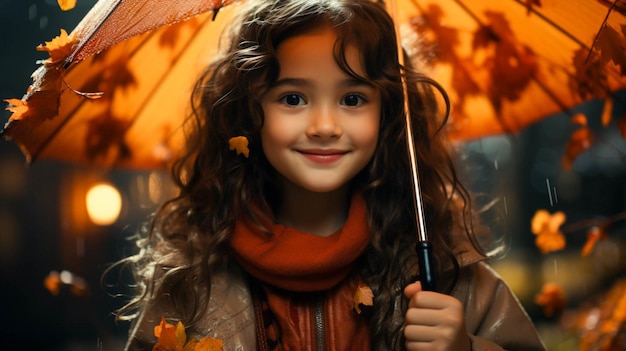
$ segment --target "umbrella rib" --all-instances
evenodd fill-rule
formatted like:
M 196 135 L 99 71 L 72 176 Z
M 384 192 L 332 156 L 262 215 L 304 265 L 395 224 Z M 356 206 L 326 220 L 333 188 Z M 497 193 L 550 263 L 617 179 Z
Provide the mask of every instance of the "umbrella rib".
M 82 107 L 84 103 L 91 100 L 84 98 L 81 102 L 77 104 L 75 108 L 69 113 L 68 112 L 68 117 L 63 120 L 45 140 L 41 143 L 39 148 L 34 152 L 32 152 L 30 156 L 33 161 L 37 159 L 39 155 L 43 152 L 57 135 L 64 127 L 76 114 L 77 111 Z M 129 53 L 128 57 L 132 57 L 136 51 L 138 51 L 154 34 L 154 32 L 151 32 L 131 53 Z M 74 69 L 74 65 L 67 66 L 67 65 L 75 62 L 69 61 L 66 64 L 65 71 L 69 73 Z M 78 93 L 78 91 L 72 87 L 61 77 L 68 90 L 69 89 L 74 93 Z
M 563 34 L 582 47 L 588 50 L 592 50 L 588 46 L 569 32 L 559 25 L 541 13 L 536 10 L 531 6 L 528 9 L 528 10 L 542 19 Z M 513 0 L 521 5 L 526 5 L 520 0 Z
M 97 25 L 93 29 L 89 34 L 82 42 L 80 46 L 75 50 L 66 58 L 66 62 L 63 67 L 64 69 L 68 66 L 74 61 L 74 57 L 83 49 L 85 44 L 90 41 L 93 36 L 102 26 L 106 21 L 115 11 L 119 5 L 122 0 L 118 0 L 117 2 Z
M 39 155 L 43 152 L 57 135 L 71 119 L 75 116 L 77 111 L 82 107 L 84 103 L 91 100 L 83 99 L 68 115 L 50 135 L 45 141 L 41 143 L 38 149 L 30 154 L 30 156 L 33 161 L 37 159 Z M 143 41 L 134 48 L 132 52 L 128 53 L 128 57 L 131 57 L 156 34 L 156 31 L 150 31 Z M 70 72 L 74 69 L 75 65 L 70 65 L 66 70 L 66 72 Z M 134 115 L 138 115 L 145 105 L 144 102 Z M 136 117 L 132 117 L 128 127 L 132 126 L 136 119 Z M 63 81 L 66 86 L 72 91 L 76 92 L 76 90 Z M 172 62 L 176 62 L 180 56 L 179 54 Z M 160 84 L 155 84 L 155 90 L 159 85 Z M 212 21 L 207 21 L 203 26 L 208 23 Z M 163 77 L 159 80 L 162 81 Z M 73 63 L 70 60 L 69 63 Z
M 586 45 L 562 27 L 557 24 L 542 14 L 531 7 L 528 9 L 534 14 L 538 16 L 549 24 L 555 28 L 560 32 L 584 48 L 589 49 Z M 486 26 L 475 13 L 471 10 L 460 0 L 454 0 L 459 6 L 481 26 Z M 523 6 L 525 4 L 520 0 L 512 0 Z

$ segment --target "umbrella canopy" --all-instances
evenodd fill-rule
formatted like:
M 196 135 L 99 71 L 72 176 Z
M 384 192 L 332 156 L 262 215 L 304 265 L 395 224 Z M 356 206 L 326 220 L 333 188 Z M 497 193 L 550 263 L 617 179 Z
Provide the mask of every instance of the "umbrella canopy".
M 29 160 L 48 158 L 79 162 L 108 167 L 153 168 L 166 166 L 174 159 L 182 144 L 182 121 L 189 113 L 189 98 L 196 78 L 217 50 L 220 34 L 239 6 L 235 3 L 201 0 L 178 2 L 163 0 L 100 0 L 69 35 L 64 33 L 39 49 L 47 51 L 52 55 L 33 75 L 34 80 L 23 99 L 8 99 L 13 114 L 4 128 L 3 136 L 16 142 Z M 624 52 L 625 6 L 621 1 L 570 0 L 566 1 L 464 0 L 398 0 L 397 20 L 401 23 L 404 43 L 416 65 L 443 85 L 450 95 L 453 107 L 450 129 L 452 139 L 461 141 L 499 133 L 512 133 L 550 115 L 567 109 L 592 98 L 610 98 L 612 92 L 626 87 L 626 56 Z

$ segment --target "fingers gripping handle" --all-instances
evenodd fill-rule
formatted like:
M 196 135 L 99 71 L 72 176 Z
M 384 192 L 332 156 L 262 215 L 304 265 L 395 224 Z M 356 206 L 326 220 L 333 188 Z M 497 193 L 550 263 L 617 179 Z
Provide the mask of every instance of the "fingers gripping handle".
M 432 246 L 430 242 L 424 241 L 420 241 L 416 246 L 416 251 L 418 258 L 420 274 L 419 274 L 421 285 L 423 290 L 428 291 L 435 291 L 436 281 L 436 272 L 433 259 Z

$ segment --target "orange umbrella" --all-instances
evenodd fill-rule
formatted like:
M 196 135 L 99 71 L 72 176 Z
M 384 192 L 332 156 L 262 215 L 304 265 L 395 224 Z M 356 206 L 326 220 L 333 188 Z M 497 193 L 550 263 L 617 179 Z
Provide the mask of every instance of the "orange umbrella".
M 229 1 L 189 0 L 182 2 L 162 0 L 100 0 L 69 35 L 63 34 L 39 49 L 50 52 L 51 57 L 33 75 L 34 81 L 22 99 L 9 99 L 9 108 L 13 113 L 3 131 L 3 136 L 16 142 L 29 160 L 44 158 L 81 162 L 108 167 L 145 168 L 165 167 L 175 157 L 182 143 L 182 120 L 189 114 L 188 105 L 191 89 L 197 76 L 216 52 L 220 33 L 239 6 Z M 404 44 L 418 67 L 441 83 L 450 95 L 453 107 L 450 125 L 451 139 L 462 141 L 494 134 L 515 132 L 541 119 L 593 98 L 611 98 L 613 92 L 626 87 L 626 56 L 624 52 L 625 8 L 623 1 L 558 0 L 526 0 L 397 0 Z M 212 9 L 221 8 L 217 17 Z

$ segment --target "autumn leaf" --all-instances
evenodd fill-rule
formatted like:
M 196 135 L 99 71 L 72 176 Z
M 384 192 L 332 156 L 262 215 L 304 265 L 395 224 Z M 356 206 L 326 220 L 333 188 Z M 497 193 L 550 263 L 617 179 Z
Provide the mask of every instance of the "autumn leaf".
M 575 160 L 581 153 L 590 148 L 593 143 L 595 139 L 594 135 L 590 128 L 585 126 L 578 129 L 571 133 L 568 143 L 566 145 L 565 153 L 562 160 L 563 168 L 567 170 L 571 169 L 572 165 Z
M 76 0 L 59 0 L 57 1 L 59 6 L 62 11 L 68 11 L 73 9 L 76 5 Z
M 44 61 L 44 65 L 49 66 L 55 65 L 61 63 L 71 54 L 74 43 L 74 38 L 67 33 L 64 29 L 61 28 L 60 35 L 54 38 L 50 41 L 46 41 L 44 45 L 40 45 L 35 48 L 39 51 L 46 51 L 50 54 L 50 58 Z
M 607 237 L 606 229 L 598 227 L 593 227 L 587 231 L 587 240 L 581 252 L 581 256 L 585 257 L 589 255 L 595 246 L 597 242 L 601 239 L 606 239 Z
M 544 254 L 550 252 L 562 250 L 565 246 L 566 242 L 564 235 L 560 230 L 561 225 L 565 222 L 566 218 L 565 214 L 559 210 L 552 215 L 547 211 L 542 209 L 536 212 L 531 221 L 531 230 L 536 236 L 535 244 Z
M 624 350 L 623 344 L 622 333 L 626 324 L 626 279 L 621 279 L 616 282 L 593 306 L 585 306 L 577 315 L 571 328 L 575 330 L 580 337 L 579 350 L 585 351 L 596 350 L 606 351 L 611 350 Z
M 166 323 L 165 317 L 163 316 L 160 324 L 154 327 L 154 334 L 158 340 L 154 347 L 153 346 L 153 351 L 182 351 L 183 349 L 186 337 L 184 333 L 184 328 L 180 321 L 175 328 L 173 325 Z M 182 327 L 182 335 L 179 329 L 179 327 Z
M 616 65 L 621 67 L 621 75 L 626 75 L 626 49 L 621 45 L 624 38 L 619 32 L 609 25 L 605 23 L 600 30 L 597 37 L 596 46 L 600 52 L 600 60 L 602 64 L 606 64 L 611 61 Z
M 359 315 L 361 311 L 360 305 L 369 306 L 373 306 L 373 293 L 371 289 L 365 284 L 361 283 L 358 286 L 353 299 L 354 303 L 354 308 Z
M 605 100 L 601 117 L 601 122 L 604 127 L 608 126 L 611 122 L 613 110 L 614 101 L 612 96 L 608 96 Z
M 5 109 L 13 113 L 10 118 L 10 121 L 27 119 L 32 117 L 31 121 L 35 126 L 40 124 L 47 119 L 51 119 L 57 116 L 58 112 L 58 102 L 61 92 L 60 90 L 43 90 L 33 93 L 27 100 L 17 99 L 9 99 L 3 100 L 9 104 Z
M 580 97 L 584 99 L 591 97 L 605 97 L 609 89 L 607 73 L 605 66 L 600 61 L 599 54 L 593 50 L 589 51 L 583 47 L 574 52 L 574 56 L 572 62 L 575 69 L 575 74 L 569 78 L 569 86 L 573 91 L 577 92 Z
M 223 344 L 221 340 L 206 337 L 199 340 L 192 338 L 187 339 L 186 333 L 183 323 L 179 321 L 175 327 L 171 324 L 167 323 L 163 315 L 162 318 L 161 323 L 154 327 L 154 334 L 158 340 L 153 349 L 153 351 L 223 351 Z
M 574 124 L 582 126 L 587 126 L 588 124 L 588 120 L 586 115 L 582 113 L 578 113 L 570 118 L 570 121 Z
M 557 313 L 563 311 L 566 305 L 566 302 L 564 290 L 558 285 L 553 283 L 546 283 L 542 288 L 541 292 L 535 296 L 535 303 L 543 308 L 544 315 L 550 317 Z
M 237 136 L 229 139 L 229 150 L 236 150 L 237 154 L 237 155 L 242 154 L 247 158 L 249 157 L 248 140 L 245 136 Z
M 214 338 L 201 338 L 194 346 L 194 347 L 193 351 L 222 351 L 223 349 L 223 345 L 222 341 L 219 340 Z
M 47 290 L 52 294 L 56 296 L 60 293 L 60 288 L 62 284 L 59 273 L 55 271 L 51 271 L 44 279 L 44 285 Z

